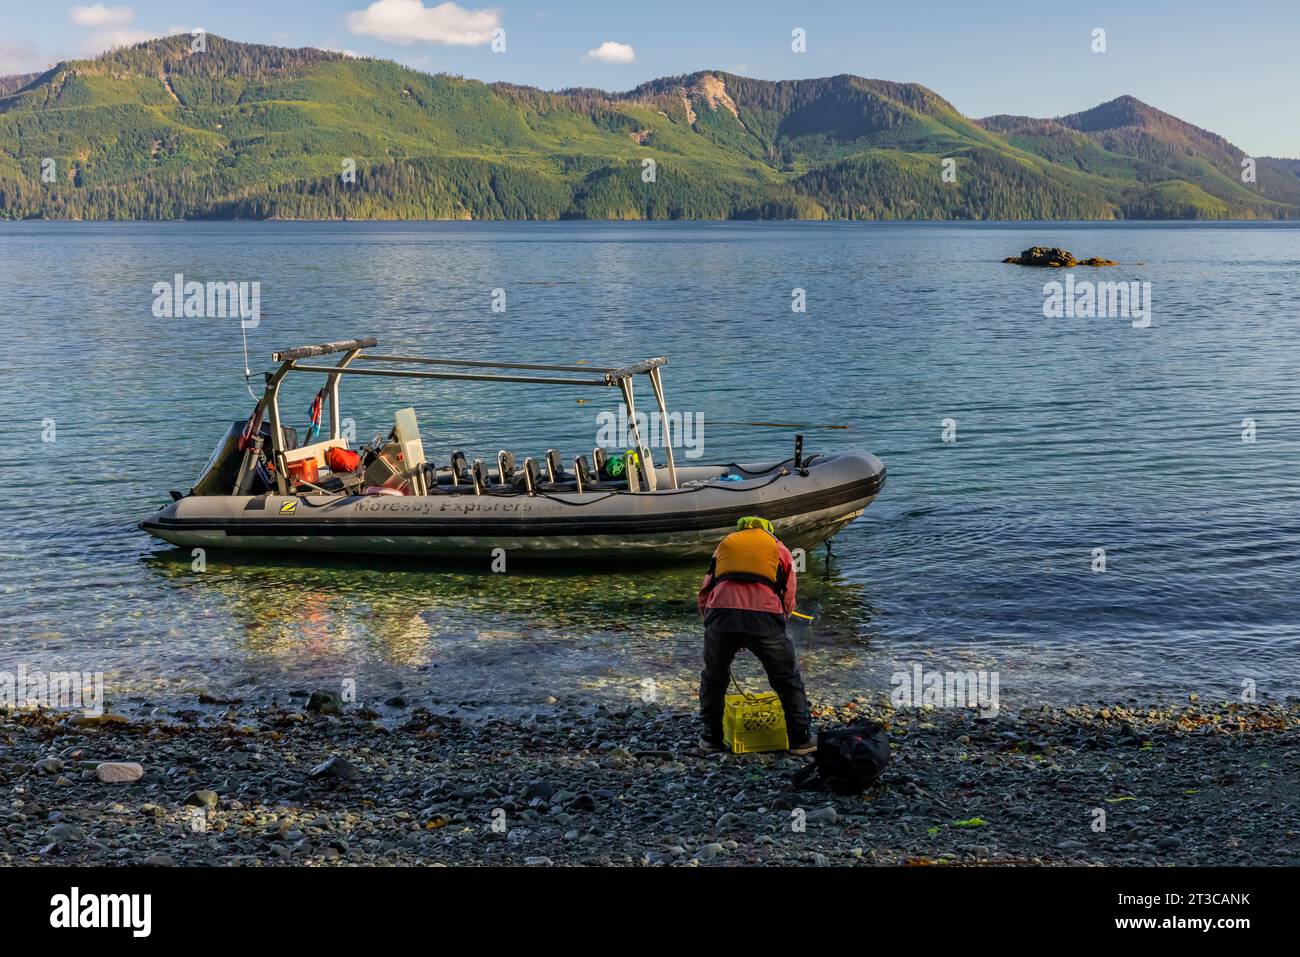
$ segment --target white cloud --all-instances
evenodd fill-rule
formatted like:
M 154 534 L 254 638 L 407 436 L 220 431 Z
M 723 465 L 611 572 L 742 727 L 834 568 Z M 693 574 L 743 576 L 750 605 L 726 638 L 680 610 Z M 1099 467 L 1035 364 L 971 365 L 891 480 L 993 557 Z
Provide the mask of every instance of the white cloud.
M 136 15 L 134 8 L 126 6 L 108 7 L 101 3 L 97 3 L 92 6 L 78 6 L 71 9 L 69 17 L 74 24 L 90 30 L 79 47 L 79 54 L 85 56 L 96 56 L 109 49 L 137 44 L 153 38 L 153 34 L 131 27 Z
M 89 35 L 81 45 L 81 55 L 89 57 L 97 56 L 107 51 L 121 47 L 131 46 L 156 38 L 153 33 L 128 27 L 120 27 L 103 30 L 99 30 Z
M 590 50 L 582 58 L 584 62 L 596 61 L 600 62 L 625 64 L 635 62 L 635 51 L 631 45 L 613 41 L 605 41 L 597 47 Z
M 107 7 L 101 3 L 97 3 L 92 6 L 78 6 L 72 8 L 69 15 L 71 22 L 79 26 L 88 27 L 101 27 L 120 26 L 131 23 L 135 17 L 135 10 L 130 7 Z
M 44 71 L 52 65 L 50 58 L 36 47 L 25 43 L 0 43 L 0 76 L 18 75 Z
M 40 50 L 28 44 L 7 44 L 0 41 L 0 75 L 41 71 L 50 67 L 56 62 L 69 58 L 96 57 L 110 49 L 137 44 L 153 38 L 159 34 L 138 29 L 133 26 L 136 15 L 134 8 L 129 6 L 105 6 L 102 2 L 89 6 L 75 6 L 69 12 L 69 21 L 82 29 L 68 44 L 49 50 Z
M 408 45 L 419 42 L 447 45 L 473 46 L 491 43 L 493 30 L 500 26 L 501 18 L 494 9 L 467 10 L 450 1 L 426 8 L 421 0 L 377 0 L 364 10 L 351 13 L 347 17 L 348 28 L 353 34 L 374 37 L 400 45 Z

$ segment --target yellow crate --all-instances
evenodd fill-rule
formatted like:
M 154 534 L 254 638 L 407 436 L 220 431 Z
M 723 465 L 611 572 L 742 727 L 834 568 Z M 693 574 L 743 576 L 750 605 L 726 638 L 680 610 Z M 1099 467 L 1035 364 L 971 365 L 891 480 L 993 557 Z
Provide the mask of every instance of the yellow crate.
M 772 692 L 757 694 L 730 694 L 725 697 L 723 723 L 724 745 L 735 753 L 763 752 L 789 749 L 787 731 L 784 713 L 778 696 Z

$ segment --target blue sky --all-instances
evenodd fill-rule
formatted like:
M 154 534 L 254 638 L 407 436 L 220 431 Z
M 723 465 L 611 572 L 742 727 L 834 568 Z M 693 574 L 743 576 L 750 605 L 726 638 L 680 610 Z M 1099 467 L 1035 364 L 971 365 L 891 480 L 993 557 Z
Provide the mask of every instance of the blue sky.
M 828 2 L 625 0 L 438 4 L 437 0 L 113 0 L 82 4 L 0 0 L 0 74 L 34 71 L 63 58 L 90 55 L 110 46 L 193 26 L 237 40 L 336 49 L 389 58 L 420 69 L 554 88 L 583 85 L 623 91 L 654 77 L 716 68 L 771 80 L 847 73 L 925 84 L 972 118 L 1001 112 L 1051 116 L 1074 112 L 1126 93 L 1226 137 L 1252 155 L 1300 156 L 1300 103 L 1296 89 L 1300 1 L 1265 0 L 1236 5 L 1201 0 L 1053 5 L 1021 0 L 975 3 L 944 0 Z M 791 51 L 791 30 L 806 30 L 807 52 Z M 491 35 L 497 27 L 505 31 L 505 52 L 492 52 Z M 1105 29 L 1106 52 L 1092 52 L 1094 28 Z

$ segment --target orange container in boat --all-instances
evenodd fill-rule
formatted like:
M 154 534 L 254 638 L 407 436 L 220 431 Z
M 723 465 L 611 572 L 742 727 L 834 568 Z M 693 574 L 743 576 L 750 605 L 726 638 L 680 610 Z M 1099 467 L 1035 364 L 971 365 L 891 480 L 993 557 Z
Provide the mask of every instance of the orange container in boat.
M 288 464 L 288 471 L 291 482 L 305 482 L 315 484 L 319 479 L 319 470 L 315 457 L 308 457 Z

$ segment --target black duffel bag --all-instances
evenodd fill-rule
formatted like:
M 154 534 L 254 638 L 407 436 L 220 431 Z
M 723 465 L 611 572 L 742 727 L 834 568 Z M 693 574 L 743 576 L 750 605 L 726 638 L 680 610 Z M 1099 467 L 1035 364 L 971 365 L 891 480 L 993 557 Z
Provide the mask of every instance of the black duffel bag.
M 846 795 L 860 793 L 873 784 L 885 768 L 890 758 L 890 745 L 888 735 L 883 726 L 875 722 L 865 721 L 853 726 L 819 732 L 814 762 L 794 774 L 792 782 L 795 789 L 825 787 L 835 793 Z

